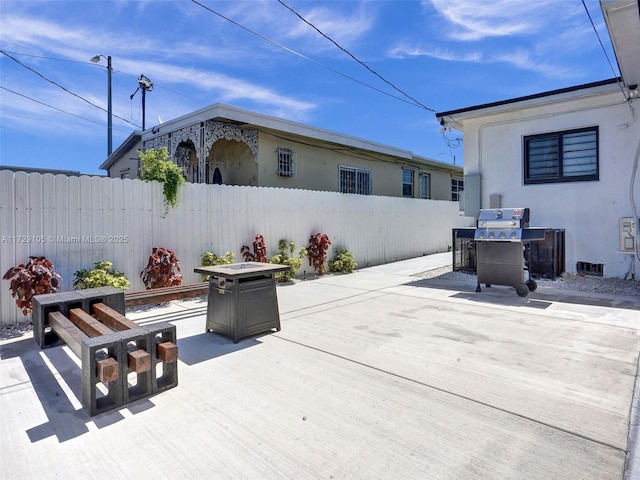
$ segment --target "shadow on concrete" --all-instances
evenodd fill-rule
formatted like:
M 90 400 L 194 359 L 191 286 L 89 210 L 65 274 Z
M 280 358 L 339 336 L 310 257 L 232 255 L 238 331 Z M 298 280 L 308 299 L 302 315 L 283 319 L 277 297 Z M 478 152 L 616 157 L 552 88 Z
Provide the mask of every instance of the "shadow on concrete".
M 261 342 L 257 339 L 266 334 L 263 334 L 246 338 L 235 344 L 230 338 L 214 333 L 209 332 L 199 334 L 189 337 L 178 339 L 178 352 L 179 360 L 190 366 L 215 358 L 261 344 Z
M 514 289 L 511 289 L 510 293 L 514 298 L 504 295 L 486 295 L 484 289 L 482 292 L 464 293 L 459 293 L 451 295 L 451 298 L 458 298 L 486 304 L 499 305 L 518 307 L 524 307 L 540 309 L 544 309 L 549 308 L 552 304 L 552 302 L 542 301 L 530 296 L 525 298 L 517 296 Z
M 81 404 L 81 369 L 61 346 L 43 350 L 40 349 L 33 339 L 29 338 L 2 346 L 2 359 L 19 357 L 47 418 L 46 422 L 29 429 L 25 432 L 32 443 L 54 436 L 62 443 L 76 438 L 89 432 L 88 423 L 92 422 L 100 429 L 125 419 L 119 410 L 126 408 L 136 414 L 154 406 L 148 399 L 143 399 L 118 409 L 91 417 L 82 407 L 76 408 L 62 387 L 63 381 Z
M 540 289 L 530 293 L 528 297 L 518 297 L 513 287 L 496 285 L 489 287 L 481 285 L 482 292 L 476 292 L 477 284 L 466 283 L 436 278 L 416 280 L 405 285 L 432 288 L 457 292 L 451 297 L 490 304 L 514 306 L 523 306 L 543 309 L 548 308 L 553 302 L 634 310 L 640 310 L 640 298 L 582 292 L 567 290 L 556 290 L 548 288 Z
M 159 311 L 155 312 L 149 311 L 150 315 L 146 317 L 135 318 L 135 323 L 142 325 L 146 325 L 163 322 L 169 322 L 171 323 L 196 317 L 202 316 L 206 316 L 207 307 L 206 306 L 192 309 L 187 309 L 162 313 Z

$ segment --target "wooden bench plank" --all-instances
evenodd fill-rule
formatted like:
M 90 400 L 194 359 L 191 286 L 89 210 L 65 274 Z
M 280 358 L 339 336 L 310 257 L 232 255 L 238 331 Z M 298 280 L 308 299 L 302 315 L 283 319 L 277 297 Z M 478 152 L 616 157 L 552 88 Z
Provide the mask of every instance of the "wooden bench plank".
M 59 312 L 50 312 L 48 315 L 48 320 L 52 329 L 58 336 L 64 340 L 78 358 L 82 358 L 82 340 L 90 337 L 83 332 L 69 319 Z M 118 365 L 116 360 L 111 357 L 96 360 L 96 376 L 100 382 L 107 383 L 118 379 Z
M 52 329 L 70 348 L 77 357 L 81 358 L 82 345 L 81 344 L 82 340 L 89 337 L 60 312 L 50 312 L 48 315 L 48 322 Z
M 105 325 L 81 309 L 77 308 L 70 310 L 70 314 L 69 319 L 82 331 L 90 337 L 96 337 L 101 335 L 105 335 L 113 333 L 113 331 Z
M 199 282 L 192 284 L 152 289 L 125 293 L 125 304 L 127 307 L 166 302 L 186 298 L 192 298 L 202 296 L 208 294 L 208 282 Z
M 92 312 L 106 325 L 117 331 L 122 331 L 139 327 L 136 323 L 130 320 L 115 310 L 102 303 L 97 303 L 92 306 Z

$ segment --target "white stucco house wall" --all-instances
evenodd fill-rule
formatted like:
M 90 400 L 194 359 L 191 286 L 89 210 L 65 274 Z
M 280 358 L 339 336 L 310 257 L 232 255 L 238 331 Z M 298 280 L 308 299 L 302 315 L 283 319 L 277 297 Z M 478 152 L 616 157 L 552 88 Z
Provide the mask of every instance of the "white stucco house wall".
M 531 212 L 531 226 L 565 229 L 565 264 L 567 272 L 575 273 L 586 265 L 596 265 L 605 277 L 638 278 L 640 274 L 640 259 L 637 240 L 634 253 L 620 249 L 620 218 L 634 218 L 637 232 L 640 213 L 640 173 L 638 169 L 640 150 L 640 100 L 637 89 L 640 82 L 640 18 L 637 0 L 600 0 L 621 72 L 621 77 L 508 100 L 438 113 L 437 118 L 445 126 L 464 132 L 464 215 L 477 216 L 480 208 L 505 207 L 529 207 Z

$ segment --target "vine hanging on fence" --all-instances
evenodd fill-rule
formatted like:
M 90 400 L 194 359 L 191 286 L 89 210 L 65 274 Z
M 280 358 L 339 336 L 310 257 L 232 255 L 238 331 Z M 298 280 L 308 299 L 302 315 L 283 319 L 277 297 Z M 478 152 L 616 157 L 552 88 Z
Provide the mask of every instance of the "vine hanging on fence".
M 162 147 L 158 149 L 149 149 L 143 152 L 138 151 L 138 156 L 141 162 L 140 176 L 141 180 L 148 181 L 157 181 L 163 184 L 163 191 L 166 209 L 165 214 L 167 213 L 169 208 L 176 208 L 178 204 L 178 197 L 180 186 L 186 182 L 182 170 L 178 165 L 171 161 L 166 147 Z

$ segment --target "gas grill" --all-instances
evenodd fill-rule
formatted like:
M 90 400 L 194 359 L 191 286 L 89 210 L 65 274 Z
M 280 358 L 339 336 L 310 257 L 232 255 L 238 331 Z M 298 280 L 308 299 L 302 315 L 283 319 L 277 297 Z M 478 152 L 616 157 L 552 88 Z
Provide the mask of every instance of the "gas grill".
M 477 266 L 477 292 L 481 292 L 480 283 L 484 283 L 488 288 L 493 284 L 510 286 L 515 287 L 517 295 L 525 297 L 537 288 L 536 282 L 532 280 L 529 267 L 530 263 L 527 253 L 529 249 L 525 248 L 527 242 L 544 240 L 545 228 L 529 228 L 529 208 L 501 208 L 499 209 L 481 209 L 477 221 L 477 227 L 474 233 L 474 240 L 476 244 Z M 525 271 L 528 275 L 525 279 Z

